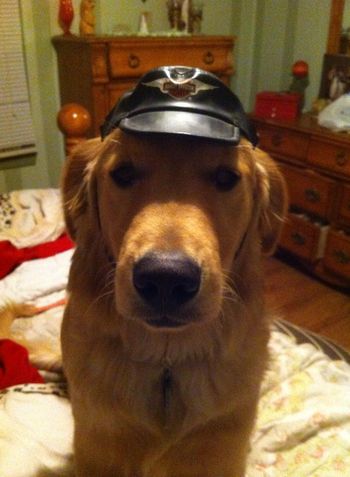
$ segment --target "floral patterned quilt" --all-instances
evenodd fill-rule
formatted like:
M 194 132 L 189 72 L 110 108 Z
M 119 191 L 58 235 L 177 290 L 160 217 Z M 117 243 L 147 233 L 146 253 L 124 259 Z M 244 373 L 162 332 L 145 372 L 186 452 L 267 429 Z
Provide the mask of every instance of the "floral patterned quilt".
M 278 331 L 273 331 L 270 343 L 271 361 L 263 386 L 256 429 L 253 437 L 247 477 L 350 477 L 350 365 L 341 360 L 333 361 L 311 344 L 296 344 L 294 339 Z

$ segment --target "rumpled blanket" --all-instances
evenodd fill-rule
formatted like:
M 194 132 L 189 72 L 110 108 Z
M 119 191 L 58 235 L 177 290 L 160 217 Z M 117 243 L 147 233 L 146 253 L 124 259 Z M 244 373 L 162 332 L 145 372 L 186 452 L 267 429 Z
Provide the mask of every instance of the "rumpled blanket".
M 15 386 L 0 393 L 0 477 L 74 477 L 72 470 L 72 456 L 73 422 L 70 405 L 64 384 L 27 384 L 29 385 Z
M 32 260 L 23 263 L 7 276 L 0 281 L 0 308 L 4 306 L 9 302 L 22 303 L 26 304 L 31 303 L 40 306 L 46 305 L 62 299 L 65 295 L 71 258 L 73 253 L 72 249 L 66 251 L 47 258 Z
M 263 384 L 256 430 L 252 440 L 252 450 L 246 477 L 350 477 L 350 365 L 343 361 L 333 361 L 311 344 L 296 345 L 294 339 L 276 330 L 272 334 L 269 346 L 271 355 L 270 365 Z
M 58 238 L 63 232 L 65 228 L 62 208 L 61 195 L 59 189 L 26 189 L 28 190 L 15 191 L 8 193 L 0 194 L 0 241 L 10 241 L 15 247 L 20 248 L 29 247 L 54 240 Z
M 0 278 L 3 278 L 23 262 L 39 258 L 45 258 L 69 249 L 74 247 L 73 243 L 66 233 L 61 235 L 61 236 L 54 240 L 30 247 L 27 247 L 19 249 L 14 246 L 10 241 L 0 241 Z

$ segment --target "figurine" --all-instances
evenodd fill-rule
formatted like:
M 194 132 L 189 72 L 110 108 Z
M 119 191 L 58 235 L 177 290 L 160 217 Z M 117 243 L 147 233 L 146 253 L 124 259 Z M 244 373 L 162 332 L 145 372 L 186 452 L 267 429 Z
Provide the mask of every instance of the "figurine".
M 73 7 L 72 0 L 60 0 L 59 5 L 59 11 L 58 15 L 59 25 L 61 26 L 64 35 L 69 35 L 71 34 L 70 29 L 74 16 L 74 11 Z
M 80 23 L 79 28 L 81 36 L 94 35 L 95 33 L 95 15 L 94 11 L 95 5 L 95 0 L 82 0 L 80 4 Z
M 292 73 L 293 79 L 288 91 L 292 93 L 299 93 L 301 97 L 301 109 L 304 105 L 304 98 L 305 90 L 309 84 L 308 73 L 309 72 L 308 65 L 305 61 L 299 60 L 294 63 L 292 67 Z
M 289 88 L 289 92 L 299 93 L 303 95 L 307 86 L 309 85 L 308 72 L 308 64 L 303 61 L 298 61 L 293 64 L 292 68 L 292 72 L 293 80 Z
M 170 25 L 171 29 L 177 31 L 184 31 L 186 25 L 185 24 L 182 17 L 182 7 L 184 0 L 167 0 L 168 18 Z

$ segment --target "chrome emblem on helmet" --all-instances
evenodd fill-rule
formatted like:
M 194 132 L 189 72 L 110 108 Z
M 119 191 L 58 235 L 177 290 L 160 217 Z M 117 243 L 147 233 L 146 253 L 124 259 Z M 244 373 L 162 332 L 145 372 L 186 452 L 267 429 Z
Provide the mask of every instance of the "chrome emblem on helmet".
M 210 90 L 218 88 L 217 87 L 202 82 L 196 79 L 190 79 L 178 81 L 174 81 L 173 79 L 166 78 L 162 78 L 146 83 L 141 83 L 146 86 L 158 88 L 162 93 L 167 94 L 175 99 L 185 99 L 191 96 L 196 95 L 199 91 L 203 91 Z

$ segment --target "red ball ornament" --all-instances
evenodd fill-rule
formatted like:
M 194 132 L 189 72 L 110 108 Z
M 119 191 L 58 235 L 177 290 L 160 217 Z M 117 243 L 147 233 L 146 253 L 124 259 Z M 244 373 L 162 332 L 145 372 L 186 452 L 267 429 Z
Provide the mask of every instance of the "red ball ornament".
M 292 67 L 292 75 L 298 78 L 302 78 L 308 76 L 308 65 L 305 61 L 299 60 L 294 63 Z

